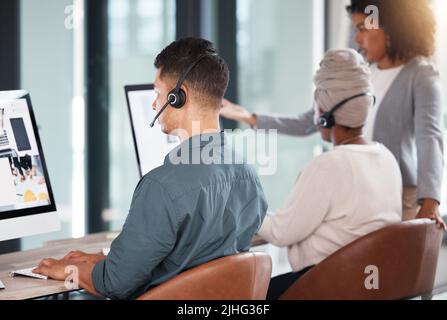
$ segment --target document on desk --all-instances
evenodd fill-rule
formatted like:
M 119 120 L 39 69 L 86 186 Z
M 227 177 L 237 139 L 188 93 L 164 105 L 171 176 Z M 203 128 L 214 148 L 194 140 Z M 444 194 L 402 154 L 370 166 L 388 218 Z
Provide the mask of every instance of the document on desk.
M 0 283 L 0 290 L 5 289 L 5 287 L 3 283 L 2 282 L 1 280 Z

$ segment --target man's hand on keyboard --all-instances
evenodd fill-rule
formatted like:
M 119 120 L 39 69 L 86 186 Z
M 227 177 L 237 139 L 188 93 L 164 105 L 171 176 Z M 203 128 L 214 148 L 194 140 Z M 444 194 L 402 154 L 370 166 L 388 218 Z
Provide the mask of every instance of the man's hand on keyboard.
M 68 261 L 80 263 L 84 263 L 83 262 L 95 264 L 105 259 L 106 257 L 105 255 L 101 253 L 95 254 L 90 254 L 80 251 L 72 251 L 63 258 L 63 260 Z
M 45 275 L 55 280 L 65 280 L 71 270 L 66 268 L 74 265 L 76 266 L 80 264 L 88 264 L 93 266 L 107 257 L 103 253 L 95 254 L 89 254 L 84 252 L 78 251 L 72 251 L 66 255 L 63 259 L 59 260 L 48 258 L 41 261 L 37 268 L 35 268 L 32 272 L 39 274 Z
M 84 262 L 76 262 L 72 260 L 63 259 L 59 260 L 53 259 L 45 259 L 40 262 L 38 267 L 33 270 L 34 273 L 45 275 L 52 279 L 57 280 L 63 281 L 69 276 L 73 273 L 73 267 L 77 268 L 78 283 L 80 287 L 86 290 L 91 294 L 98 295 L 94 286 L 92 282 L 92 277 L 91 275 L 95 264 L 88 261 Z M 77 254 L 72 256 L 78 256 Z
M 37 268 L 31 271 L 38 274 L 45 275 L 55 280 L 61 280 L 61 281 L 65 280 L 69 273 L 66 273 L 66 268 L 71 265 L 69 261 L 63 260 L 59 260 L 47 258 L 42 260 L 39 264 Z

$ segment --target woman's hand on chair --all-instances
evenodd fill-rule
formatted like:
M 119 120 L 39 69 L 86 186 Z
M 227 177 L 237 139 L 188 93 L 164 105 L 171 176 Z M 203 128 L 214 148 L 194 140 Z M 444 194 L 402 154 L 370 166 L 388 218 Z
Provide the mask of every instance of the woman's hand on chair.
M 424 199 L 424 200 L 418 214 L 416 218 L 419 219 L 430 219 L 436 222 L 436 224 L 440 226 L 444 231 L 447 230 L 447 227 L 439 212 L 439 204 L 436 200 L 428 199 Z

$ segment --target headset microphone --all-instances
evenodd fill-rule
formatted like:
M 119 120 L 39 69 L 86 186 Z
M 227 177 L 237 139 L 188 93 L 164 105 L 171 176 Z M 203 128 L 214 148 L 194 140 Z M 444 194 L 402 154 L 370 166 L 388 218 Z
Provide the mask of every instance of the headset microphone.
M 155 123 L 157 120 L 168 106 L 169 104 L 169 100 L 158 113 L 155 117 L 152 123 L 150 123 L 150 127 L 153 128 L 155 124 Z
M 169 94 L 167 100 L 166 104 L 162 107 L 160 111 L 158 112 L 153 121 L 150 125 L 151 128 L 153 128 L 157 120 L 169 105 L 173 105 L 176 104 L 176 96 Z

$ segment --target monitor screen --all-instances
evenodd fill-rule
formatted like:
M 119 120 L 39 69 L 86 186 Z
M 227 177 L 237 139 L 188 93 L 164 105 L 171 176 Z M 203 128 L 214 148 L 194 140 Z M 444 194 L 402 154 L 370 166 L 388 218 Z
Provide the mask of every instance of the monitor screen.
M 157 122 L 152 129 L 149 125 L 157 114 L 152 108 L 152 104 L 156 97 L 153 84 L 146 85 L 126 86 L 125 89 L 132 130 L 136 152 L 137 160 L 140 172 L 140 176 L 143 176 L 152 170 L 162 165 L 165 157 L 171 150 L 179 144 L 178 138 L 164 134 L 161 130 L 160 126 Z
M 33 112 L 29 94 L 23 91 L 15 91 L 13 92 L 0 92 L 0 220 L 56 211 L 56 208 L 48 174 Z

